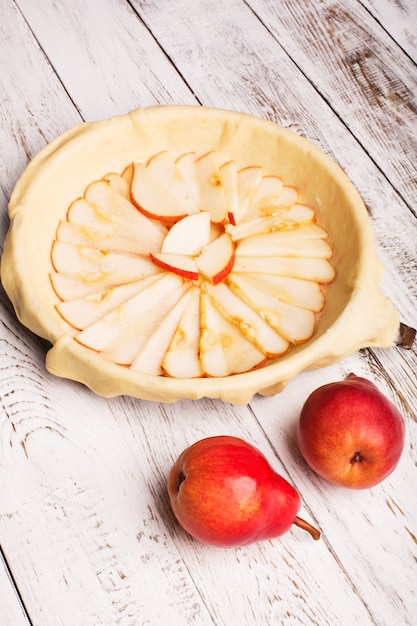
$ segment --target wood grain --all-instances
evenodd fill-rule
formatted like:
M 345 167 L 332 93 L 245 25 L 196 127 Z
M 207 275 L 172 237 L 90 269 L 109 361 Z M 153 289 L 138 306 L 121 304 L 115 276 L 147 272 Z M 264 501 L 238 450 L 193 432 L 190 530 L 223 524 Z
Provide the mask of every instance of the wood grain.
M 411 209 L 415 211 L 414 188 L 417 175 L 416 163 L 417 149 L 416 127 L 417 113 L 417 87 L 414 62 L 399 54 L 398 46 L 359 4 L 353 3 L 347 8 L 345 2 L 296 3 L 291 0 L 287 0 L 278 4 L 266 0 L 253 0 L 249 2 L 260 18 L 297 65 L 302 67 L 307 76 L 323 97 L 341 119 L 349 119 L 348 127 L 380 169 L 394 185 Z
M 33 626 L 161 625 L 307 625 L 414 626 L 416 614 L 417 512 L 415 501 L 417 426 L 417 349 L 362 350 L 334 366 L 301 374 L 280 394 L 271 398 L 255 397 L 248 407 L 236 407 L 210 400 L 157 404 L 124 397 L 104 400 L 76 383 L 55 378 L 44 370 L 46 343 L 20 326 L 4 293 L 0 290 L 0 542 Z M 8 227 L 7 201 L 16 180 L 30 158 L 53 137 L 81 121 L 105 118 L 156 103 L 194 103 L 245 111 L 276 121 L 317 143 L 340 164 L 358 188 L 368 207 L 381 260 L 385 266 L 382 287 L 398 308 L 403 321 L 416 327 L 417 293 L 416 145 L 415 138 L 417 78 L 411 20 L 416 2 L 377 0 L 298 3 L 285 0 L 278 4 L 265 0 L 193 0 L 60 2 L 28 0 L 5 0 L 0 7 L 0 59 L 0 203 L 2 240 Z M 282 538 L 234 550 L 210 548 L 190 539 L 172 518 L 165 483 L 172 462 L 186 446 L 203 437 L 219 434 L 239 435 L 259 447 L 277 471 L 295 484 L 303 500 L 301 515 L 321 527 L 322 539 L 317 543 L 296 527 Z M 406 450 L 395 473 L 375 489 L 355 493 L 327 485 L 306 468 L 295 441 L 295 426 L 304 398 L 322 383 L 343 378 L 350 370 L 372 379 L 403 413 L 407 426 Z M 6 573 L 0 562 L 0 624 L 22 619 Z
M 417 64 L 417 4 L 416 0 L 395 0 L 361 0 L 361 2 L 391 36 Z
M 39 42 L 71 96 L 71 99 L 85 121 L 92 121 L 126 113 L 133 108 L 140 108 L 157 104 L 194 104 L 195 100 L 186 85 L 157 42 L 138 16 L 133 12 L 128 2 L 113 2 L 109 0 L 93 0 L 89 2 L 60 3 L 48 2 L 40 4 L 35 0 L 19 0 L 19 5 Z
M 29 623 L 26 617 L 16 589 L 10 576 L 6 562 L 5 562 L 2 554 L 0 552 L 0 601 L 2 626 L 28 626 Z

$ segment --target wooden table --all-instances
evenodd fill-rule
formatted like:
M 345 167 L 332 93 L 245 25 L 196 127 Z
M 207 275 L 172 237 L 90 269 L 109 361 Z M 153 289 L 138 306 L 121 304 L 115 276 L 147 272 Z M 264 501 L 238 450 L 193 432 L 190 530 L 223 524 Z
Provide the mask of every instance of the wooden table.
M 416 348 L 364 349 L 334 366 L 297 376 L 279 396 L 257 397 L 247 406 L 233 406 L 210 400 L 158 404 L 125 397 L 106 400 L 77 384 L 51 376 L 44 368 L 46 344 L 17 323 L 10 301 L 1 292 L 0 533 L 0 626 L 197 625 L 415 625 L 417 621 L 417 423 Z M 8 227 L 7 202 L 16 181 L 30 159 L 48 142 L 77 123 L 101 119 L 158 103 L 199 104 L 243 111 L 280 123 L 316 143 L 339 163 L 359 190 L 370 212 L 380 258 L 386 267 L 381 286 L 399 310 L 402 322 L 417 326 L 417 4 L 415 0 L 231 0 L 222 3 L 216 0 L 2 0 L 0 7 L 0 189 L 2 242 Z M 192 442 L 217 433 L 241 436 L 260 448 L 275 468 L 297 486 L 303 500 L 302 515 L 319 526 L 323 537 L 318 543 L 296 528 L 282 538 L 228 551 L 209 547 L 189 538 L 172 518 L 165 487 L 168 470 L 179 453 Z M 404 414 L 407 430 L 405 452 L 395 472 L 376 488 L 357 492 L 329 485 L 306 468 L 293 437 L 301 405 L 311 391 L 322 384 L 345 377 L 351 370 L 374 381 Z

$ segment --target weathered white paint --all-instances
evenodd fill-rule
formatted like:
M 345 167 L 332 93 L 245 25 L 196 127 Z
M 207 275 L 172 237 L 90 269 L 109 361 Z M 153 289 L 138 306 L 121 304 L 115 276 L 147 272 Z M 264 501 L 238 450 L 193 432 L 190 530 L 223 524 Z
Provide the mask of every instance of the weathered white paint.
M 8 571 L 7 566 L 1 554 L 0 555 L 0 613 L 2 626 L 28 626 L 28 622 L 16 591 L 16 589 Z
M 33 626 L 75 626 L 164 624 L 235 625 L 414 625 L 417 612 L 417 510 L 415 494 L 417 431 L 416 350 L 363 350 L 333 367 L 299 375 L 278 397 L 254 399 L 248 407 L 234 407 L 210 400 L 162 405 L 127 398 L 101 399 L 77 384 L 52 377 L 44 369 L 45 344 L 18 324 L 10 304 L 2 291 L 0 359 L 0 541 Z M 406 323 L 417 326 L 416 112 L 417 76 L 407 19 L 415 10 L 415 1 L 357 0 L 310 2 L 251 0 L 195 0 L 56 2 L 49 0 L 4 0 L 0 7 L 1 242 L 7 229 L 7 198 L 26 163 L 48 140 L 77 123 L 124 113 L 133 107 L 161 103 L 199 103 L 249 112 L 277 121 L 310 138 L 336 159 L 355 183 L 369 208 L 380 255 L 386 268 L 382 284 Z M 164 482 L 172 462 L 185 447 L 200 438 L 217 434 L 234 434 L 250 440 L 266 454 L 275 468 L 296 485 L 303 499 L 302 515 L 320 526 L 324 537 L 318 543 L 296 528 L 283 538 L 236 550 L 217 550 L 194 542 L 176 525 L 169 508 Z M 358 493 L 332 487 L 312 475 L 300 457 L 294 438 L 294 427 L 303 401 L 316 386 L 344 377 L 350 370 L 372 379 L 401 408 L 407 423 L 406 451 L 396 472 L 378 488 Z M 18 625 L 24 617 L 4 568 L 0 568 L 0 623 Z
M 361 0 L 361 2 L 392 36 L 414 61 L 417 62 L 417 0 Z

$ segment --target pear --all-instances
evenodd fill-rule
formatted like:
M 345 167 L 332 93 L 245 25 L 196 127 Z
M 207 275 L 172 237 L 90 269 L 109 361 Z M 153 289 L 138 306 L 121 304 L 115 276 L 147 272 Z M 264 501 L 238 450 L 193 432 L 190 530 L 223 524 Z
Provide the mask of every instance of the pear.
M 404 445 L 405 430 L 404 421 L 399 411 L 387 397 L 370 381 L 350 373 L 345 380 L 328 383 L 316 389 L 307 399 L 302 409 L 298 426 L 298 440 L 301 452 L 306 462 L 317 474 L 333 483 L 354 489 L 362 489 L 372 487 L 382 481 L 393 472 L 400 460 Z
M 280 536 L 288 531 L 293 524 L 307 530 L 316 541 L 320 536 L 319 531 L 297 515 L 301 506 L 300 495 L 283 477 L 276 473 L 261 452 L 242 439 L 230 436 L 217 436 L 200 440 L 182 452 L 170 471 L 167 486 L 172 509 L 177 519 L 184 529 L 196 539 L 204 543 L 226 548 L 237 547 Z

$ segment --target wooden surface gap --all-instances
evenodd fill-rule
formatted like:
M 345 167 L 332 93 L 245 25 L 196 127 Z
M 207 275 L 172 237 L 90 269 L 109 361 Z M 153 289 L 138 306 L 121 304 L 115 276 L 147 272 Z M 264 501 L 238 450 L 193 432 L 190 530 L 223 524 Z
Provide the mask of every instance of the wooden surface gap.
M 14 595 L 16 602 L 13 610 L 17 610 L 17 614 L 14 615 L 13 619 L 17 620 L 13 626 L 18 626 L 19 625 L 22 617 L 24 623 L 30 626 L 34 626 L 31 621 L 28 613 L 26 609 L 24 601 L 15 580 L 2 546 L 0 544 L 0 568 L 4 568 L 5 573 L 11 586 L 11 593 Z M 5 588 L 7 585 L 7 581 L 3 581 L 1 584 L 2 588 L 2 594 L 5 594 Z M 3 596 L 3 602 L 5 602 L 5 597 Z

